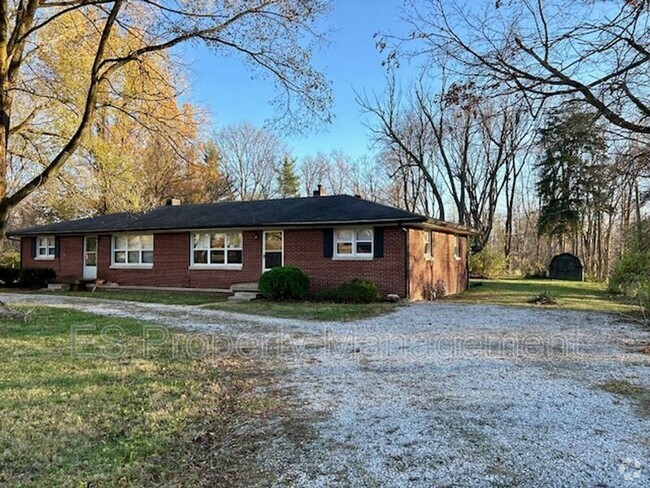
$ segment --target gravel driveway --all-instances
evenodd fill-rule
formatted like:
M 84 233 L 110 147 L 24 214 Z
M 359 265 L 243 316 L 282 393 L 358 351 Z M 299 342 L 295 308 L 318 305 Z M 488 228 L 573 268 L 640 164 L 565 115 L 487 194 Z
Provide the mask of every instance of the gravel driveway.
M 296 452 L 287 452 L 287 443 L 282 438 L 270 439 L 262 461 L 283 475 L 276 482 L 283 486 L 648 486 L 650 482 L 650 407 L 631 398 L 604 392 L 603 383 L 626 382 L 650 390 L 650 355 L 640 352 L 650 339 L 650 332 L 612 316 L 579 312 L 464 305 L 442 302 L 410 305 L 384 317 L 344 324 L 320 323 L 247 316 L 201 308 L 48 296 L 3 294 L 5 302 L 45 304 L 68 307 L 107 315 L 139 318 L 167 325 L 228 333 L 246 340 L 274 346 L 293 370 L 284 386 L 297 396 L 296 416 L 308 420 L 314 432 Z

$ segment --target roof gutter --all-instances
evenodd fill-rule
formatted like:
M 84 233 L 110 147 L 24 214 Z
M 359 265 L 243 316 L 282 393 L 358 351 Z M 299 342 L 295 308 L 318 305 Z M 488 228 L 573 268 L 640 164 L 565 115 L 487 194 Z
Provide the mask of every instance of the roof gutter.
M 180 228 L 130 228 L 122 229 L 110 228 L 81 230 L 61 231 L 54 229 L 27 229 L 23 230 L 19 229 L 15 231 L 7 233 L 7 236 L 22 237 L 53 234 L 58 235 L 110 234 L 115 233 L 120 233 L 131 234 L 144 232 L 161 233 L 174 233 L 207 230 L 224 230 L 228 229 L 247 230 L 306 228 L 318 228 L 334 226 L 353 226 L 361 224 L 376 225 L 397 225 L 408 224 L 415 225 L 423 222 L 422 218 L 414 218 L 410 219 L 380 219 L 345 221 L 303 222 L 285 223 L 278 223 L 262 225 L 196 227 Z
M 428 220 L 414 226 L 415 227 L 432 230 L 462 235 L 470 235 L 477 236 L 481 234 L 480 231 L 470 227 L 447 223 L 439 221 Z

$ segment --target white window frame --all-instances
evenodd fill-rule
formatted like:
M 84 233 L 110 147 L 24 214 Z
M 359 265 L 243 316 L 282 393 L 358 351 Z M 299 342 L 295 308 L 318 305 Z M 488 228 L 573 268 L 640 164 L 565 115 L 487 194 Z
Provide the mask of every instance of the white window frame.
M 461 247 L 461 236 L 455 233 L 454 238 L 454 247 L 453 249 L 454 259 L 459 260 L 461 259 L 460 251 Z
M 56 256 L 56 236 L 46 235 L 48 236 L 36 236 L 36 254 L 34 258 L 36 260 L 54 260 Z M 45 249 L 45 254 L 40 254 L 40 249 Z M 45 245 L 41 245 L 41 241 L 45 241 Z
M 155 238 L 154 234 L 140 233 L 135 234 L 133 233 L 124 234 L 123 233 L 111 235 L 111 268 L 118 269 L 149 269 L 153 268 L 155 260 Z M 151 248 L 143 248 L 141 241 L 138 249 L 129 249 L 128 244 L 128 238 L 139 237 L 140 241 L 142 237 L 151 237 Z M 139 251 L 139 263 L 128 263 L 128 253 Z M 142 263 L 142 256 L 143 252 L 152 252 L 154 262 L 150 263 Z M 116 252 L 125 252 L 125 263 L 116 262 L 115 257 Z M 118 238 L 126 238 L 126 247 L 118 249 L 116 243 Z
M 243 269 L 244 253 L 244 238 L 243 231 L 239 230 L 229 230 L 207 230 L 190 232 L 190 247 L 190 269 L 202 269 L 239 270 Z M 194 254 L 196 250 L 202 250 L 207 252 L 208 261 L 211 261 L 211 251 L 224 251 L 224 263 L 195 263 Z M 194 248 L 195 235 L 201 235 L 206 234 L 210 235 L 207 248 Z M 224 234 L 224 248 L 211 248 L 212 236 L 216 234 Z M 242 255 L 242 263 L 228 263 L 228 250 L 233 251 L 241 251 Z M 228 238 L 228 234 L 239 234 L 240 247 L 230 247 Z
M 360 227 L 345 227 L 334 229 L 333 244 L 334 249 L 333 256 L 334 260 L 374 260 L 374 228 L 362 226 Z M 352 247 L 352 253 L 347 254 L 338 252 L 338 246 L 339 242 L 345 243 L 350 242 Z M 370 242 L 370 253 L 357 253 L 357 242 Z M 338 236 L 339 232 L 346 232 L 352 232 L 352 241 L 339 241 Z M 359 231 L 365 231 L 367 230 L 371 231 L 371 236 L 370 240 L 358 240 L 357 237 Z
M 431 230 L 424 230 L 424 249 L 423 249 L 425 260 L 433 260 L 433 234 Z

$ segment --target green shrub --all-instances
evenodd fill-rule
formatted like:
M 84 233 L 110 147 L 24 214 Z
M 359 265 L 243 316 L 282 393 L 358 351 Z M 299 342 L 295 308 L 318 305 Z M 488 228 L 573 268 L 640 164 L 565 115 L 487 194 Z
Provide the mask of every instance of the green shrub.
M 20 275 L 20 269 L 11 267 L 0 267 L 0 286 L 5 287 L 13 287 L 18 286 L 19 279 Z
M 489 247 L 485 247 L 483 250 L 470 256 L 470 275 L 488 278 L 493 278 L 504 275 L 506 271 L 506 260 L 503 252 L 495 250 Z
M 616 264 L 612 275 L 609 281 L 609 291 L 617 293 L 621 293 L 634 296 L 642 285 L 650 280 L 650 252 L 631 252 L 624 255 Z
M 625 254 L 618 262 L 615 266 L 613 273 L 609 281 L 609 291 L 613 293 L 622 293 L 638 301 L 647 308 L 650 308 L 650 251 L 636 251 Z
M 328 301 L 338 303 L 372 303 L 381 301 L 381 295 L 376 285 L 372 282 L 356 278 L 348 282 L 343 283 L 333 288 L 329 288 L 322 291 L 319 298 L 324 301 Z
M 637 294 L 637 298 L 642 305 L 646 311 L 650 311 L 650 280 L 646 280 L 640 287 Z
M 18 268 L 20 265 L 20 253 L 17 251 L 11 250 L 7 250 L 0 253 L 0 267 L 7 268 Z
M 297 268 L 293 267 L 277 267 L 266 272 L 260 277 L 259 284 L 259 288 L 262 295 L 266 298 L 277 301 L 296 300 L 303 300 L 309 292 L 310 281 L 308 276 L 304 272 Z
M 48 283 L 54 281 L 56 277 L 55 271 L 51 268 L 21 268 L 19 271 L 18 285 L 22 288 L 42 288 L 47 287 Z

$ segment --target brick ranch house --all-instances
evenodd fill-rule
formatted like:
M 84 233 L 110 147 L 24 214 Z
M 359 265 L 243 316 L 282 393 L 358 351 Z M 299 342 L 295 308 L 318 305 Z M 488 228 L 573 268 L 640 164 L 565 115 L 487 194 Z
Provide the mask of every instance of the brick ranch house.
M 383 295 L 392 294 L 414 300 L 431 298 L 433 291 L 454 294 L 466 289 L 468 281 L 468 237 L 473 233 L 471 229 L 432 219 L 413 213 L 346 195 L 256 201 L 184 205 L 170 199 L 168 204 L 141 214 L 120 213 L 20 229 L 8 234 L 21 240 L 21 267 L 53 267 L 60 282 L 102 280 L 124 286 L 228 289 L 235 284 L 257 282 L 263 271 L 279 266 L 297 266 L 310 277 L 313 291 L 356 278 L 374 281 Z

